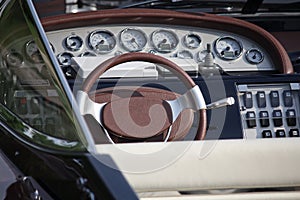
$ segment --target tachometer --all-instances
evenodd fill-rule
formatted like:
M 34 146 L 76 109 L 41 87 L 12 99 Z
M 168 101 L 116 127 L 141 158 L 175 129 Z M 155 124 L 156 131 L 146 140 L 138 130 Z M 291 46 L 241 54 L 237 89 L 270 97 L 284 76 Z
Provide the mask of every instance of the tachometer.
M 121 44 L 123 47 L 125 49 L 131 52 L 135 52 L 140 51 L 144 48 L 147 42 L 147 39 L 145 33 L 140 30 L 136 29 L 129 28 L 125 29 L 120 33 L 120 38 Z
M 112 51 L 116 45 L 116 40 L 115 36 L 110 32 L 105 30 L 101 30 L 99 31 L 95 31 L 91 33 L 88 40 L 90 46 L 95 52 L 103 54 L 108 53 Z
M 230 37 L 226 36 L 228 37 L 222 37 L 216 40 L 215 45 L 215 50 L 217 54 L 221 59 L 228 60 L 234 60 L 238 58 L 239 58 L 242 53 L 243 48 L 241 43 L 234 38 Z
M 173 32 L 168 30 L 158 30 L 154 32 L 153 33 L 151 39 L 155 49 L 159 52 L 163 53 L 167 53 L 171 52 L 176 49 L 177 46 L 179 42 L 177 35 Z

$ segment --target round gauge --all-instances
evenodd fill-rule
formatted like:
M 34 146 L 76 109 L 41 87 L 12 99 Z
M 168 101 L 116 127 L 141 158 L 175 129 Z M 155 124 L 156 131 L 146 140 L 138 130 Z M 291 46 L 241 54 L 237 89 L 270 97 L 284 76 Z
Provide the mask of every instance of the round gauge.
M 223 59 L 226 60 L 233 60 L 237 59 L 241 55 L 243 48 L 241 43 L 235 39 L 231 37 L 222 37 L 218 39 L 217 40 L 215 43 L 215 51 L 216 51 L 218 56 Z
M 264 58 L 264 56 L 262 52 L 255 48 L 248 50 L 246 54 L 246 58 L 249 63 L 254 64 L 258 64 L 262 62 Z
M 26 45 L 25 48 L 25 52 L 26 54 L 32 62 L 37 63 L 42 63 L 43 61 L 43 59 L 38 48 L 37 44 L 33 41 L 29 41 Z
M 177 46 L 179 41 L 177 35 L 174 33 L 170 31 L 166 30 L 158 30 L 154 32 L 153 31 L 152 38 L 151 38 L 155 49 L 159 52 L 164 53 L 168 53 L 173 51 Z
M 66 38 L 65 39 L 65 44 L 67 49 L 71 51 L 77 51 L 81 49 L 83 45 L 83 40 L 81 39 L 82 38 L 76 35 L 71 35 Z
M 201 50 L 203 51 L 199 51 L 197 55 L 197 58 L 199 62 L 204 62 L 206 56 L 208 51 L 206 50 Z M 212 52 L 213 57 L 214 59 L 214 55 Z
M 71 65 L 71 60 L 73 56 L 73 54 L 66 52 L 63 53 L 59 54 L 58 53 L 57 58 L 59 63 L 64 66 L 68 66 Z
M 182 50 L 184 51 L 180 51 L 177 53 L 177 57 L 183 59 L 193 59 L 193 56 L 191 52 L 186 50 Z
M 101 30 L 99 31 L 95 31 L 91 33 L 88 40 L 89 40 L 89 44 L 90 46 L 95 52 L 104 54 L 112 51 L 116 45 L 116 41 L 115 37 L 112 33 L 108 31 Z
M 135 52 L 140 51 L 144 48 L 147 42 L 147 39 L 145 34 L 141 30 L 129 28 L 123 30 L 120 35 L 120 39 L 121 43 L 124 48 L 125 49 L 131 52 Z
M 6 56 L 6 60 L 8 65 L 15 67 L 20 67 L 22 65 L 23 61 L 23 57 L 20 53 L 16 52 L 13 52 L 7 55 Z
M 201 43 L 201 39 L 199 35 L 191 33 L 191 34 L 186 35 L 184 38 L 184 43 L 186 46 L 187 47 L 191 49 L 195 49 L 199 47 Z
M 91 52 L 87 52 L 89 51 L 83 53 L 79 56 L 82 57 L 93 57 L 97 55 Z

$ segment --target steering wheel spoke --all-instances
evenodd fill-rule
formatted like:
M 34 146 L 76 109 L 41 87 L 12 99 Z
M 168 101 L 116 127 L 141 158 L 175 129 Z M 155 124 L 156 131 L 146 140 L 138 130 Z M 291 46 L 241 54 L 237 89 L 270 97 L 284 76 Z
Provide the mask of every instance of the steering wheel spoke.
M 81 115 L 91 114 L 97 121 L 98 123 L 102 125 L 102 117 L 101 113 L 103 109 L 107 103 L 98 103 L 91 100 L 86 92 L 82 91 L 78 91 L 76 98 L 77 102 L 78 103 Z
M 191 89 L 189 90 L 184 94 L 173 100 L 166 100 L 166 102 L 170 105 L 172 112 L 172 122 L 176 122 L 175 121 L 181 112 L 185 109 L 191 109 L 195 111 L 197 111 L 201 109 L 206 109 L 206 104 L 204 100 L 203 96 L 198 85 L 196 85 Z

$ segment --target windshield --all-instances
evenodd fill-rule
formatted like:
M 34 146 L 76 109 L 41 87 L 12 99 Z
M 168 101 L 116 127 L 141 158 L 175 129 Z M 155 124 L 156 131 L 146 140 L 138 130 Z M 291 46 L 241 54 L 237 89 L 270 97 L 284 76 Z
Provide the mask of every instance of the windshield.
M 82 150 L 85 143 L 81 131 L 72 108 L 72 106 L 62 85 L 59 81 L 58 74 L 53 69 L 53 64 L 49 55 L 42 41 L 41 33 L 36 24 L 35 17 L 25 1 L 5 1 L 0 4 L 0 13 L 1 17 L 0 22 L 0 39 L 0 80 L 1 84 L 0 89 L 0 108 L 1 112 L 0 119 L 7 125 L 13 128 L 18 133 L 17 137 L 36 144 L 56 149 Z

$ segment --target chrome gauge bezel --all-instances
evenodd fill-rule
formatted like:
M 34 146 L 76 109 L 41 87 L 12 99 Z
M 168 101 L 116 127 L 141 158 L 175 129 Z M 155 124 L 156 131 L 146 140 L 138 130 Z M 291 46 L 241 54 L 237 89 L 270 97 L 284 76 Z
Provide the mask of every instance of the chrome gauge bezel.
M 115 47 L 116 47 L 117 41 L 115 35 L 111 32 L 107 30 L 96 30 L 92 32 L 91 32 L 88 37 L 88 44 L 91 49 L 95 52 L 101 54 L 106 54 L 112 52 Z M 99 33 L 103 34 L 107 34 L 111 38 L 113 43 L 110 46 L 109 44 L 107 49 L 99 49 L 95 46 L 93 45 L 92 38 L 93 37 L 97 34 L 101 34 Z
M 188 33 L 190 34 L 186 34 L 183 39 L 183 42 L 186 47 L 190 49 L 195 49 L 199 48 L 202 42 L 202 40 L 200 36 L 198 34 L 194 33 Z M 190 44 L 189 39 L 190 37 L 194 37 L 199 41 L 197 45 L 195 46 L 191 45 L 191 42 Z
M 83 47 L 83 40 L 80 36 L 76 35 L 70 35 L 64 39 L 64 44 L 66 48 L 67 49 L 74 52 L 77 51 L 81 50 Z
M 214 50 L 219 58 L 223 59 L 224 60 L 235 60 L 242 56 L 243 50 L 243 46 L 241 42 L 233 37 L 229 36 L 225 36 L 223 37 L 219 37 L 214 43 Z M 230 40 L 234 42 L 238 45 L 239 51 L 239 53 L 237 54 L 235 54 L 231 56 L 224 54 L 227 52 L 223 53 L 218 50 L 218 49 L 217 45 L 224 40 L 228 40 L 226 41 Z
M 43 63 L 44 61 L 37 45 L 33 40 L 28 41 L 25 45 L 25 52 L 26 56 L 31 62 L 36 63 Z M 34 48 L 33 52 L 32 49 L 32 48 Z
M 245 55 L 247 61 L 251 64 L 257 64 L 261 63 L 264 59 L 264 55 L 259 49 L 255 48 L 252 48 L 248 50 Z M 254 51 L 259 54 L 259 56 L 262 58 L 256 61 L 254 60 L 249 56 L 251 56 L 250 54 Z
M 60 65 L 63 66 L 70 66 L 71 65 L 71 58 L 75 56 L 71 53 L 67 52 L 63 52 L 57 55 L 57 59 Z M 62 62 L 61 63 L 60 57 L 64 57 L 67 56 L 70 58 L 68 61 L 70 61 L 68 63 Z
M 128 28 L 124 29 L 120 32 L 119 37 L 120 43 L 123 48 L 127 51 L 131 52 L 135 52 L 142 51 L 145 47 L 148 42 L 147 36 L 146 35 L 142 30 L 135 28 Z M 137 44 L 138 48 L 135 49 L 131 47 L 127 44 L 128 42 L 123 39 L 125 38 L 121 37 L 126 33 L 131 31 L 134 32 L 135 32 L 140 35 L 138 36 L 143 38 L 142 39 L 145 41 L 140 45 L 139 39 L 138 41 L 136 38 L 133 38 L 135 43 Z
M 169 53 L 174 51 L 177 47 L 179 43 L 179 39 L 176 33 L 170 30 L 163 29 L 159 29 L 155 31 L 151 34 L 151 42 L 156 51 L 160 52 L 161 53 Z M 154 37 L 159 33 L 162 33 L 167 34 L 175 39 L 175 44 L 171 45 L 172 46 L 168 49 L 165 49 L 161 47 L 158 46 L 157 42 L 156 42 Z

